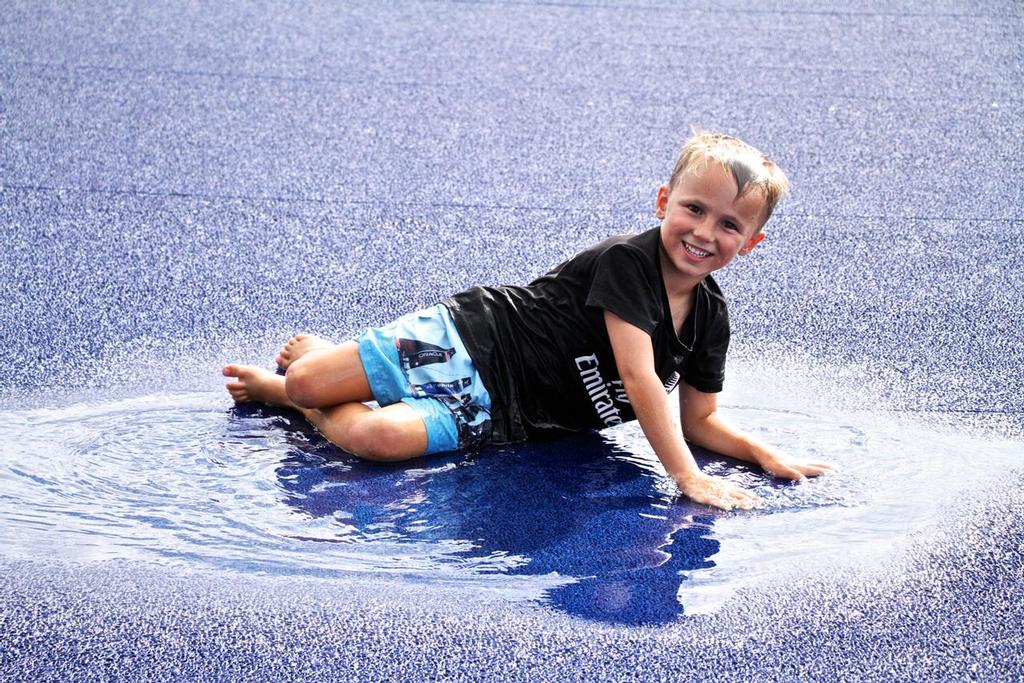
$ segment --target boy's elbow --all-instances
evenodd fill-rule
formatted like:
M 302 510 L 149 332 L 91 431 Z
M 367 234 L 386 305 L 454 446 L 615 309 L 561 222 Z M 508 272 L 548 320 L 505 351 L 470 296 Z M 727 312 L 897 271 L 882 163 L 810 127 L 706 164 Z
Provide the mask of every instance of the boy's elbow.
M 693 437 L 697 438 L 708 429 L 715 413 L 714 411 L 696 410 L 689 406 L 685 406 L 680 412 L 680 425 L 687 438 Z
M 695 416 L 688 416 L 684 414 L 680 418 L 680 425 L 686 439 L 699 438 L 699 434 L 702 432 L 702 428 L 706 425 L 706 419 Z

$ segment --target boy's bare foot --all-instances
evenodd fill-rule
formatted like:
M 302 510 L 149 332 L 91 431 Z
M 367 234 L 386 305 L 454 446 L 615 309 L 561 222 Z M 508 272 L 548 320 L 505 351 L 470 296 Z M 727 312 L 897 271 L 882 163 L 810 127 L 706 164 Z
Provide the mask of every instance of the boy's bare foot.
M 292 337 L 288 341 L 283 347 L 275 359 L 279 367 L 285 370 L 293 363 L 306 353 L 311 350 L 319 348 L 332 348 L 336 345 L 320 337 L 312 335 L 304 335 L 300 334 Z
M 273 405 L 291 408 L 297 407 L 289 400 L 285 390 L 285 377 L 255 366 L 233 364 L 223 367 L 222 374 L 227 377 L 237 378 L 237 381 L 230 382 L 225 386 L 236 403 L 249 402 L 260 402 Z

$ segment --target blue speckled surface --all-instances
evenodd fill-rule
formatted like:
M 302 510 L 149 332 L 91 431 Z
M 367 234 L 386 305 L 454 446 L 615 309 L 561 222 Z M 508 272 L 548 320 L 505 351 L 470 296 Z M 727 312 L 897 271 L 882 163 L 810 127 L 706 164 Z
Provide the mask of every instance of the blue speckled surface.
M 306 329 L 339 339 L 475 283 L 523 282 L 604 235 L 651 226 L 653 196 L 690 124 L 736 133 L 775 156 L 794 182 L 762 248 L 723 274 L 737 341 L 730 377 L 779 364 L 814 373 L 801 400 L 839 413 L 877 410 L 969 428 L 1020 456 L 1024 404 L 1023 287 L 1024 13 L 1015 1 L 854 2 L 841 11 L 823 3 L 595 2 L 444 2 L 173 5 L 6 3 L 0 21 L 0 340 L 7 353 L 0 375 L 0 407 L 10 411 L 178 392 L 220 391 L 219 365 L 230 359 L 264 363 L 289 334 Z M 484 515 L 466 535 L 533 559 L 509 575 L 558 571 L 597 578 L 554 590 L 541 608 L 488 592 L 389 579 L 242 574 L 130 561 L 66 563 L 54 549 L 39 547 L 34 560 L 0 550 L 0 675 L 15 680 L 313 678 L 496 680 L 693 679 L 1014 680 L 1024 673 L 1021 467 L 1013 467 L 942 507 L 931 525 L 916 524 L 888 563 L 837 556 L 793 583 L 762 576 L 708 616 L 679 618 L 673 581 L 720 549 L 698 520 L 672 538 L 668 562 L 611 586 L 608 548 L 623 547 L 597 501 L 561 506 L 554 518 L 516 512 L 539 491 L 572 497 L 563 480 L 530 479 L 531 497 L 503 488 L 488 495 L 509 522 Z M 631 619 L 593 619 L 592 611 L 625 585 L 638 600 Z M 566 542 L 526 547 L 538 525 L 561 526 L 582 519 Z M 491 466 L 482 461 L 461 476 L 480 490 Z M 636 492 L 588 485 L 579 490 L 619 496 Z M 628 481 L 635 473 L 620 462 L 607 469 Z M 627 529 L 665 533 L 631 519 Z M 993 466 L 980 446 L 976 469 Z

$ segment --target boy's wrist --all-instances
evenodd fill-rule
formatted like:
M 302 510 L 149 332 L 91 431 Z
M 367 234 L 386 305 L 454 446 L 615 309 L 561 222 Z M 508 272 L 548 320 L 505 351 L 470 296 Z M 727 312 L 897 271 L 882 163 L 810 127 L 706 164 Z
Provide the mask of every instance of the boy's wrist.
M 770 446 L 751 440 L 749 445 L 750 447 L 750 453 L 752 457 L 752 461 L 762 466 L 765 462 L 773 462 L 778 459 L 778 451 Z
M 686 469 L 671 473 L 671 475 L 676 483 L 681 489 L 705 476 L 701 470 L 696 465 L 691 469 Z

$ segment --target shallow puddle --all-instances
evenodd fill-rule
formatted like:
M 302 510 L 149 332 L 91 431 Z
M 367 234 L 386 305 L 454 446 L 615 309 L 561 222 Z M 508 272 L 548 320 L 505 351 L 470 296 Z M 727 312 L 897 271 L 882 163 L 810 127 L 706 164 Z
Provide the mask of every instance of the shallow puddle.
M 749 512 L 724 512 L 689 503 L 666 478 L 637 425 L 551 441 L 429 458 L 405 466 L 365 463 L 327 443 L 294 412 L 253 407 L 232 408 L 222 393 L 201 392 L 9 412 L 0 429 L 0 541 L 8 558 L 87 562 L 115 560 L 276 575 L 345 576 L 445 584 L 548 605 L 582 617 L 621 623 L 668 623 L 681 615 L 713 612 L 739 588 L 838 562 L 885 562 L 905 544 L 938 527 L 963 497 L 993 478 L 1019 451 L 1019 443 L 973 437 L 910 421 L 913 416 L 863 413 L 836 415 L 735 404 L 722 406 L 728 417 L 796 456 L 833 462 L 839 471 L 801 484 L 772 479 L 746 464 L 697 453 L 705 470 L 750 488 L 763 498 L 765 507 Z M 53 554 L 40 559 L 40 547 Z

